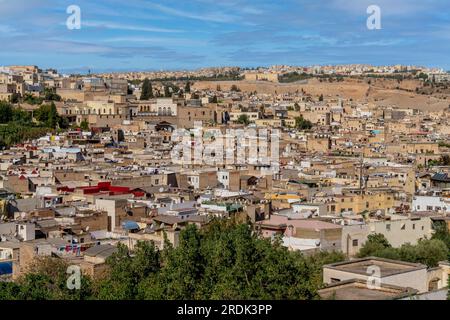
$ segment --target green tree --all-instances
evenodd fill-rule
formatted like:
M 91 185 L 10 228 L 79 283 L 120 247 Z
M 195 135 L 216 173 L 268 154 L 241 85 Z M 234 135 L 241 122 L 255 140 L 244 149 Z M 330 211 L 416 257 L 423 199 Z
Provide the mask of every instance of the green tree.
M 15 104 L 19 103 L 20 99 L 20 94 L 16 93 L 13 93 L 9 98 L 9 102 L 13 103 L 14 104 Z
M 61 119 L 57 112 L 56 106 L 55 105 L 53 101 L 50 105 L 46 104 L 47 105 L 43 105 L 36 110 L 35 114 L 35 118 L 47 127 L 52 128 L 56 128 L 56 126 L 60 123 Z
M 295 118 L 295 125 L 298 130 L 310 130 L 313 126 L 313 124 L 308 120 L 306 120 L 302 117 L 304 116 L 300 116 Z
M 369 235 L 367 240 L 359 251 L 358 256 L 361 257 L 371 256 L 378 252 L 383 250 L 387 248 L 391 248 L 390 244 L 383 234 L 372 234 L 370 235 Z
M 96 293 L 99 299 L 110 300 L 136 299 L 139 295 L 139 291 L 142 285 L 148 277 L 158 272 L 161 266 L 159 250 L 155 246 L 153 242 L 145 242 L 139 241 L 135 247 L 132 253 L 125 245 L 119 244 L 117 252 L 107 259 L 107 263 L 109 267 L 109 272 L 107 276 L 99 280 L 96 285 Z
M 230 91 L 235 92 L 240 92 L 241 90 L 234 84 L 233 84 L 230 89 Z
M 64 260 L 57 258 L 44 257 L 36 259 L 29 268 L 29 271 L 23 275 L 14 283 L 6 284 L 0 283 L 0 299 L 15 300 L 82 300 L 91 298 L 91 279 L 82 274 L 81 277 L 80 289 L 69 290 L 67 286 L 68 275 L 67 270 L 69 265 Z
M 247 125 L 250 123 L 249 117 L 245 114 L 243 114 L 239 116 L 237 120 L 237 123 Z
M 358 255 L 360 257 L 374 256 L 384 258 L 424 264 L 430 267 L 436 267 L 440 261 L 446 260 L 448 256 L 449 250 L 446 244 L 441 240 L 436 239 L 428 240 L 420 240 L 415 246 L 408 243 L 403 245 L 399 248 L 392 248 L 391 246 L 384 236 L 380 234 L 376 234 L 374 235 L 369 235 L 368 239 L 361 249 Z
M 42 104 L 42 103 L 44 99 L 41 97 L 37 97 L 29 93 L 25 93 L 23 98 L 23 102 L 26 103 L 33 105 L 38 105 Z
M 0 123 L 5 124 L 3 123 L 7 123 L 11 121 L 13 117 L 13 108 L 11 104 L 5 101 L 0 101 Z
M 440 165 L 445 166 L 450 166 L 450 155 L 443 155 L 442 157 L 441 155 L 440 162 L 439 160 L 440 164 Z
M 142 88 L 140 100 L 146 100 L 150 99 L 154 97 L 153 92 L 152 85 L 149 79 L 147 78 L 146 77 L 142 85 Z
M 450 234 L 449 230 L 445 221 L 439 221 L 434 223 L 434 229 L 435 231 L 431 238 L 433 240 L 440 240 L 444 242 L 447 246 L 450 252 Z
M 26 125 L 30 123 L 31 121 L 31 114 L 28 112 L 19 107 L 20 108 L 15 108 L 13 111 L 12 121 L 18 123 Z
M 44 100 L 49 101 L 62 101 L 61 96 L 60 96 L 56 93 L 56 89 L 52 88 L 45 88 L 43 94 L 43 96 Z
M 185 93 L 190 93 L 191 91 L 191 86 L 189 81 L 187 81 L 187 82 L 184 89 Z
M 166 98 L 170 98 L 172 95 L 170 89 L 171 88 L 167 85 L 165 86 L 164 87 L 164 95 Z
M 52 259 L 44 267 L 34 268 L 19 281 L 11 284 L 0 283 L 0 299 L 104 299 L 108 300 L 123 299 L 295 299 L 318 299 L 317 290 L 322 287 L 322 265 L 344 260 L 343 254 L 335 252 L 322 252 L 305 256 L 298 252 L 292 252 L 282 245 L 281 237 L 277 237 L 273 240 L 261 238 L 251 224 L 227 220 L 213 220 L 200 230 L 193 223 L 180 232 L 179 244 L 175 249 L 165 237 L 164 248 L 160 250 L 151 242 L 139 242 L 132 251 L 124 245 L 118 245 L 117 252 L 105 260 L 108 267 L 104 276 L 92 281 L 84 276 L 82 280 L 82 289 L 77 292 L 69 291 L 65 285 L 66 276 L 65 271 L 66 266 L 62 259 Z
M 84 131 L 88 131 L 89 129 L 89 123 L 85 118 L 80 124 L 80 129 L 82 129 Z

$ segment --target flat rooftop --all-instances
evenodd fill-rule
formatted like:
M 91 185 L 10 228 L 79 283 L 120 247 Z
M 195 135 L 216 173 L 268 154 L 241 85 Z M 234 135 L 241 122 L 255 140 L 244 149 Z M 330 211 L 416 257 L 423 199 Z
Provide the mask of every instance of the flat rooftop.
M 406 288 L 388 285 L 383 285 L 378 288 L 369 289 L 365 281 L 357 280 L 353 280 L 343 281 L 329 286 L 323 289 L 319 290 L 320 297 L 325 300 L 392 300 L 399 299 L 414 295 L 418 292 L 416 289 Z
M 324 268 L 328 268 L 346 272 L 364 275 L 368 275 L 367 271 L 369 266 L 378 266 L 380 269 L 381 277 L 385 277 L 393 275 L 427 268 L 424 264 L 412 263 L 394 260 L 386 259 L 375 257 L 368 257 L 361 259 L 350 261 L 337 263 L 324 266 Z

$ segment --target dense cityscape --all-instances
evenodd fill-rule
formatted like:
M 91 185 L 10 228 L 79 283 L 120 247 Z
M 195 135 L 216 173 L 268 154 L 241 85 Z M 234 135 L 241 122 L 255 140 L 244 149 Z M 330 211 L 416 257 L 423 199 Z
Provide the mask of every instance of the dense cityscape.
M 264 300 L 446 300 L 448 295 L 450 234 L 450 75 L 444 69 L 402 65 L 378 66 L 355 64 L 324 66 L 219 67 L 185 71 L 151 71 L 69 74 L 30 65 L 2 66 L 0 74 L 0 300 L 86 300 L 90 299 L 209 300 L 259 299 Z

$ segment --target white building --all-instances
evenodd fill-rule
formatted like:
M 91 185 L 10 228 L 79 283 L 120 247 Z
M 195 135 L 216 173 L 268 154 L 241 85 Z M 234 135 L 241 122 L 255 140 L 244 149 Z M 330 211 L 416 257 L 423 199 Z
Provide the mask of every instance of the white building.
M 412 207 L 414 211 L 420 212 L 427 211 L 433 211 L 443 213 L 450 212 L 450 199 L 446 199 L 442 197 L 436 196 L 414 196 L 412 203 Z

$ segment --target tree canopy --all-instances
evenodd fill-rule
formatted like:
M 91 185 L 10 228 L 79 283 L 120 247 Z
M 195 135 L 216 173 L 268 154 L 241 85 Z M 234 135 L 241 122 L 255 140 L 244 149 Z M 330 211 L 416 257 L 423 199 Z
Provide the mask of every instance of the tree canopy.
M 146 100 L 150 99 L 154 97 L 153 92 L 152 85 L 149 79 L 147 78 L 143 81 L 142 88 L 140 100 Z
M 415 246 L 408 243 L 403 245 L 399 248 L 393 248 L 382 234 L 368 235 L 368 239 L 361 249 L 358 255 L 360 257 L 374 256 L 384 258 L 424 264 L 430 267 L 436 267 L 440 261 L 445 261 L 448 257 L 449 250 L 447 246 L 442 240 L 434 239 L 427 240 L 427 239 L 420 240 Z
M 237 120 L 237 123 L 247 125 L 251 122 L 250 121 L 248 115 L 244 114 L 243 114 L 239 116 Z
M 168 241 L 160 251 L 152 242 L 139 242 L 132 251 L 125 245 L 118 245 L 118 251 L 107 259 L 108 270 L 103 276 L 93 280 L 83 276 L 81 290 L 74 292 L 67 290 L 65 284 L 65 265 L 58 259 L 47 258 L 43 264 L 14 283 L 0 283 L 0 299 L 97 299 L 108 300 L 125 299 L 129 300 L 140 299 L 195 299 L 318 299 L 317 290 L 322 287 L 322 265 L 344 260 L 342 253 L 333 253 L 322 252 L 306 256 L 298 252 L 292 252 L 281 245 L 281 239 L 263 239 L 255 232 L 250 224 L 239 224 L 229 220 L 214 221 L 200 230 L 194 225 L 189 225 L 181 232 L 179 244 L 175 249 Z
M 303 116 L 300 116 L 295 118 L 295 125 L 298 130 L 310 130 L 313 126 L 313 125 L 310 121 L 303 118 Z

